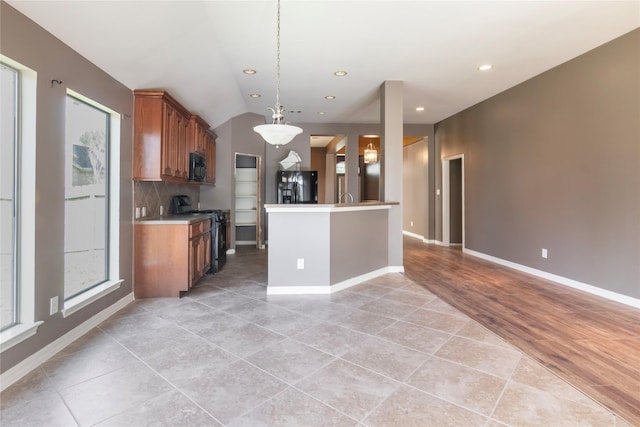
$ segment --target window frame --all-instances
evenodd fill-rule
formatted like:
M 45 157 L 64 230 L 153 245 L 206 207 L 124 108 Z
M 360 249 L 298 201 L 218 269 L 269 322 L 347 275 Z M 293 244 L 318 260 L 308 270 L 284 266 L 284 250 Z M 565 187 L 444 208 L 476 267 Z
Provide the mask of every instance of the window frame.
M 106 194 L 108 209 L 108 220 L 106 226 L 105 247 L 109 248 L 107 271 L 107 280 L 64 300 L 62 312 L 63 316 L 67 317 L 106 295 L 117 290 L 124 280 L 119 278 L 119 244 L 120 176 L 120 128 L 121 114 L 98 102 L 67 87 L 66 96 L 70 96 L 109 115 L 109 127 L 108 131 L 109 139 L 108 150 L 106 154 L 108 173 L 108 189 Z
M 0 62 L 7 67 L 17 70 L 19 74 L 17 97 L 17 113 L 16 124 L 17 146 L 15 158 L 18 167 L 14 172 L 14 184 L 16 193 L 15 212 L 16 216 L 14 266 L 16 317 L 13 325 L 0 331 L 0 347 L 2 352 L 35 335 L 43 321 L 35 321 L 35 214 L 36 168 L 32 166 L 36 163 L 36 122 L 37 100 L 37 72 L 0 53 Z

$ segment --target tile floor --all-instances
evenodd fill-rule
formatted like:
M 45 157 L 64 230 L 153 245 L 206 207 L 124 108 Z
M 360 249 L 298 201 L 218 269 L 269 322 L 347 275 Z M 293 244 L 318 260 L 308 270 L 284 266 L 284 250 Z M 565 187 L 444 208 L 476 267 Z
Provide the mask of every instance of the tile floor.
M 137 300 L 52 358 L 0 395 L 0 423 L 3 427 L 24 426 L 282 426 L 629 426 L 623 421 L 466 316 L 400 274 L 390 274 L 330 296 L 266 297 L 266 252 L 241 247 L 219 274 L 207 277 L 183 298 Z

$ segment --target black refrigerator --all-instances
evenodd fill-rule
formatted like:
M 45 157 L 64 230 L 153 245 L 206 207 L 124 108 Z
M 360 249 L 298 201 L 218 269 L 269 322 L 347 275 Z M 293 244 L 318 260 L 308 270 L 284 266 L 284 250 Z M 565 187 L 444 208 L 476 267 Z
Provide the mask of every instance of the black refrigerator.
M 282 204 L 318 204 L 317 193 L 317 184 L 318 176 L 317 171 L 278 171 L 277 178 L 277 203 Z

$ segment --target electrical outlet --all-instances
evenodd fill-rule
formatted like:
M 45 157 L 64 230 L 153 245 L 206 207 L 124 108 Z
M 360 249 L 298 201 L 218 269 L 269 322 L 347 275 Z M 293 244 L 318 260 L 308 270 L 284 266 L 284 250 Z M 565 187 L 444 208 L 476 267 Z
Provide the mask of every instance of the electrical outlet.
M 164 209 L 162 205 L 160 205 L 159 210 L 159 215 L 162 216 L 163 216 L 164 212 Z
M 58 312 L 58 307 L 59 301 L 58 296 L 55 296 L 50 299 L 50 315 L 52 315 Z
M 440 195 L 441 193 L 440 189 L 436 189 L 436 195 Z
M 548 252 L 546 248 L 542 248 L 541 254 L 542 258 L 548 258 Z
M 304 269 L 304 258 L 298 258 L 297 261 L 297 269 L 302 270 Z
M 197 204 L 197 209 L 200 210 L 201 208 L 201 204 L 199 201 Z
M 146 217 L 146 207 L 143 206 L 141 210 L 141 213 L 142 217 Z
M 135 209 L 135 217 L 136 219 L 140 218 L 140 209 L 141 208 L 137 207 Z
M 410 223 L 411 228 L 412 227 L 414 226 L 414 222 L 412 220 Z

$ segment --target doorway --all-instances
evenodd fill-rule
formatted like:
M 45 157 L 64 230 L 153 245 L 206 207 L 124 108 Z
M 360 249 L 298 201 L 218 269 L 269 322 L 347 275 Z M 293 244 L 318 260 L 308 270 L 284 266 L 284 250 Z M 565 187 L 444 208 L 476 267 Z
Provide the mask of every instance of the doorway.
M 262 192 L 262 157 L 257 155 L 249 154 L 235 153 L 235 207 L 234 211 L 235 239 L 235 245 L 254 245 L 261 250 L 265 247 L 263 238 L 262 225 L 263 221 L 262 202 L 263 197 Z
M 442 160 L 442 244 L 445 246 L 461 246 L 464 248 L 465 239 L 464 224 L 465 217 L 464 212 L 464 154 L 447 157 Z

